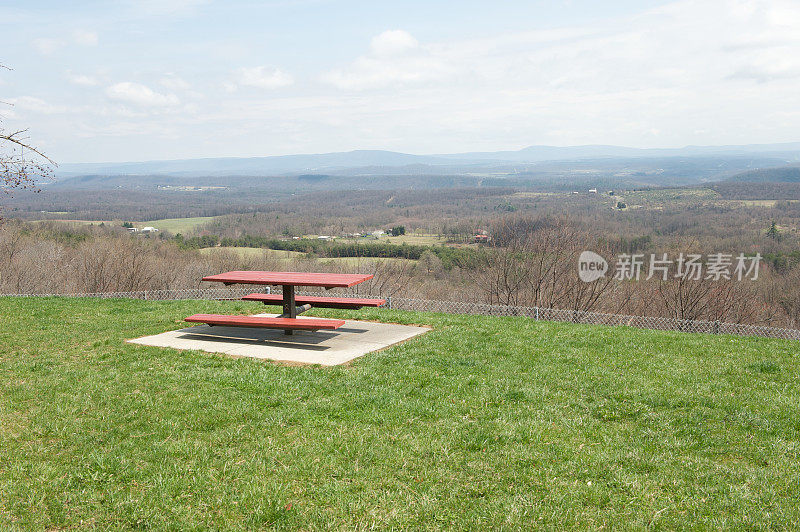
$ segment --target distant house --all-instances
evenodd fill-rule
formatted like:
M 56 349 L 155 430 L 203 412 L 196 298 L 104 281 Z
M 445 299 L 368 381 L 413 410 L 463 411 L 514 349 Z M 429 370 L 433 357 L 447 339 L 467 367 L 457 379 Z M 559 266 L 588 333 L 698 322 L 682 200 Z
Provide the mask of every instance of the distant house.
M 128 232 L 132 233 L 136 233 L 140 231 L 140 229 L 135 227 L 131 227 L 127 228 Z
M 593 189 L 589 189 L 589 193 L 595 194 L 599 193 L 598 192 L 596 188 L 591 188 Z
M 371 235 L 376 238 L 379 238 L 385 235 L 385 232 L 381 230 L 379 230 L 372 232 Z
M 159 231 L 159 229 L 153 227 L 147 226 L 149 227 L 143 227 L 141 230 L 142 233 L 154 233 Z
M 325 235 L 319 235 L 317 238 L 317 239 L 322 240 L 331 240 L 332 238 L 331 236 Z
M 473 242 L 476 243 L 482 243 L 484 244 L 489 242 L 490 240 L 490 236 L 489 236 L 487 231 L 483 230 L 485 231 L 480 231 L 473 236 Z

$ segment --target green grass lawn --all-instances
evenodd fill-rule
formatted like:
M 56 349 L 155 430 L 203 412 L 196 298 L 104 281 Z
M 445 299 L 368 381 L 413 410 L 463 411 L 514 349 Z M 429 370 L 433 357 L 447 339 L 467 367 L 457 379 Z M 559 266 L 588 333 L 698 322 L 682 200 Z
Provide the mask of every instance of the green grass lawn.
M 183 529 L 367 529 L 466 529 L 551 527 L 796 529 L 800 524 L 800 370 L 797 342 L 537 322 L 523 318 L 473 317 L 378 310 L 318 312 L 323 315 L 430 324 L 434 330 L 418 338 L 357 360 L 349 368 L 289 367 L 253 360 L 127 344 L 123 340 L 185 326 L 181 318 L 196 312 L 254 313 L 262 308 L 242 302 L 37 299 L 0 299 L 0 529 L 120 528 Z

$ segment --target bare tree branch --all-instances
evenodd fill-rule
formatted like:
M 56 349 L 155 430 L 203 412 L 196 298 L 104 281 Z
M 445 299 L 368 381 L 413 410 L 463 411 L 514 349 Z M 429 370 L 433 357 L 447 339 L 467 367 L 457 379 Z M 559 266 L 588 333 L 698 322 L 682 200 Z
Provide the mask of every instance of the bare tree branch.
M 16 189 L 30 189 L 38 191 L 37 185 L 41 180 L 50 179 L 57 164 L 40 150 L 31 144 L 26 129 L 6 131 L 2 124 L 2 118 L 0 115 L 0 190 L 8 196 Z M 0 68 L 11 70 L 7 66 L 0 64 Z

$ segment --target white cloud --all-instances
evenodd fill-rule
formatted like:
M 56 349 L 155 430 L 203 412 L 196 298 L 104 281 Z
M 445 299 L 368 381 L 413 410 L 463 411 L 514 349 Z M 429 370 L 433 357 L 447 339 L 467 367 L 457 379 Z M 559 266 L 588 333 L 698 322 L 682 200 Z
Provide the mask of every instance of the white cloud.
M 787 0 L 721 0 L 698 3 L 690 0 L 681 0 L 629 17 L 583 27 L 561 28 L 499 35 L 495 37 L 446 42 L 420 43 L 404 30 L 386 31 L 374 37 L 366 53 L 343 67 L 322 74 L 322 80 L 340 89 L 360 91 L 379 89 L 407 90 L 440 87 L 454 98 L 461 93 L 467 102 L 470 93 L 527 88 L 554 92 L 546 96 L 557 99 L 566 91 L 590 94 L 600 94 L 632 89 L 652 92 L 678 87 L 693 87 L 697 92 L 742 80 L 753 80 L 763 83 L 800 77 L 800 4 Z
M 443 57 L 436 54 L 434 47 L 428 46 L 420 46 L 417 40 L 408 32 L 401 30 L 388 30 L 374 37 L 371 42 L 368 54 L 358 58 L 346 68 L 333 70 L 323 74 L 322 80 L 338 88 L 348 90 L 360 90 L 385 87 L 400 84 L 410 84 L 446 78 L 453 72 Z
M 67 78 L 69 82 L 75 85 L 82 86 L 95 86 L 99 84 L 98 80 L 94 76 L 84 75 L 79 74 L 68 73 Z
M 276 89 L 294 84 L 294 79 L 290 74 L 286 73 L 279 69 L 262 66 L 248 68 L 240 68 L 237 73 L 237 80 L 238 85 L 267 89 Z M 230 84 L 225 86 L 230 89 Z
M 371 42 L 370 46 L 370 50 L 373 55 L 380 56 L 388 56 L 400 54 L 418 48 L 419 44 L 417 40 L 409 33 L 403 30 L 388 30 L 374 37 Z
M 190 14 L 194 14 L 199 7 L 211 3 L 211 0 L 125 0 L 122 3 L 127 9 L 129 17 L 137 18 L 142 16 L 151 17 L 174 16 Z
M 69 38 L 64 38 L 46 37 L 34 39 L 32 42 L 33 47 L 42 55 L 50 55 L 67 46 L 71 43 L 83 46 L 96 46 L 98 43 L 98 37 L 96 33 L 83 30 L 74 30 Z
M 72 39 L 74 43 L 84 46 L 96 46 L 98 43 L 98 37 L 96 33 L 83 30 L 75 30 L 72 35 Z
M 22 96 L 8 100 L 8 103 L 12 104 L 16 109 L 26 111 L 43 114 L 53 114 L 62 113 L 69 110 L 65 107 L 51 104 L 40 98 L 29 96 Z
M 160 79 L 159 82 L 160 84 L 168 89 L 176 91 L 183 91 L 188 90 L 191 88 L 190 84 L 180 77 L 174 74 L 170 73 Z
M 293 112 L 294 119 L 334 124 L 341 131 L 336 142 L 354 147 L 379 147 L 431 153 L 467 149 L 499 149 L 538 143 L 564 144 L 609 143 L 643 146 L 787 141 L 797 137 L 799 115 L 788 116 L 788 109 L 800 108 L 800 3 L 789 0 L 710 0 L 702 2 L 678 1 L 639 14 L 577 26 L 502 34 L 490 37 L 436 42 L 419 42 L 406 32 L 395 30 L 377 35 L 359 57 L 342 67 L 323 73 L 322 80 L 344 91 L 327 104 Z M 280 111 L 271 109 L 263 114 L 277 121 Z M 320 134 L 317 145 L 326 145 Z
M 110 76 L 123 67 L 144 76 L 158 70 L 163 62 L 144 57 L 109 66 L 108 74 L 97 67 L 89 71 L 108 92 L 109 102 L 95 106 L 87 92 L 82 119 L 98 131 L 123 119 L 130 126 L 131 142 L 113 145 L 118 154 L 129 153 L 132 145 L 167 150 L 147 139 L 135 141 L 136 132 L 166 128 L 187 140 L 169 147 L 188 155 L 201 152 L 195 139 L 206 137 L 208 153 L 264 154 L 265 145 L 271 153 L 316 152 L 358 148 L 383 148 L 422 153 L 513 148 L 533 144 L 574 144 L 603 143 L 644 146 L 794 141 L 800 128 L 800 5 L 797 0 L 680 0 L 646 11 L 564 27 L 501 33 L 473 38 L 431 40 L 395 28 L 363 41 L 363 49 L 336 65 L 326 61 L 337 54 L 323 51 L 311 61 L 292 68 L 317 68 L 324 84 L 295 80 L 285 71 L 265 66 L 236 70 L 221 81 L 218 73 L 229 68 L 231 57 L 250 57 L 244 44 L 257 37 L 245 34 L 233 45 L 226 41 L 210 45 L 211 54 L 196 54 L 209 77 L 186 77 L 190 84 L 172 73 L 141 78 L 142 84 L 113 84 L 107 79 L 141 79 Z M 198 63 L 184 64 L 185 50 L 164 49 L 164 56 L 184 72 L 196 72 Z M 70 145 L 70 157 L 97 157 L 94 149 Z M 23 125 L 45 129 L 62 116 L 38 126 L 32 110 Z M 66 140 L 75 120 L 63 120 L 63 130 L 54 134 Z M 193 97 L 192 90 L 207 90 L 207 98 Z M 271 90 L 296 83 L 298 90 Z M 44 47 L 52 50 L 63 44 L 57 41 Z M 105 117 L 90 108 L 104 106 Z M 62 97 L 38 95 L 57 103 Z M 275 64 L 290 64 L 278 56 Z
M 51 38 L 37 38 L 32 43 L 34 47 L 40 54 L 45 55 L 49 55 L 53 53 L 63 47 L 66 43 L 62 40 Z
M 173 94 L 164 94 L 156 92 L 144 85 L 132 82 L 122 82 L 113 85 L 107 88 L 106 93 L 110 99 L 124 103 L 133 104 L 143 107 L 161 107 L 178 105 L 180 102 L 179 98 Z
M 730 79 L 753 80 L 762 83 L 783 79 L 800 78 L 800 64 L 796 61 L 786 61 L 781 63 L 755 64 L 746 65 L 730 75 Z

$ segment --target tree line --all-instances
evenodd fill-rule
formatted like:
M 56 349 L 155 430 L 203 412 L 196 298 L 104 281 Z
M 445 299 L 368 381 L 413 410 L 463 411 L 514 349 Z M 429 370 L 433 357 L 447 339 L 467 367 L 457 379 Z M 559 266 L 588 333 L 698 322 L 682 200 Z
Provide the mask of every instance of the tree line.
M 364 242 L 333 242 L 325 240 L 304 238 L 294 239 L 282 239 L 248 235 L 236 238 L 213 235 L 195 236 L 187 238 L 177 234 L 174 239 L 184 249 L 198 249 L 214 247 L 237 247 L 260 248 L 303 253 L 319 257 L 330 258 L 362 257 L 367 258 L 390 258 L 418 260 L 426 253 L 431 253 L 439 259 L 444 269 L 449 270 L 458 265 L 463 267 L 476 261 L 481 252 L 472 248 L 459 248 L 441 245 L 435 246 L 406 244 L 408 243 L 397 244 L 376 241 Z

